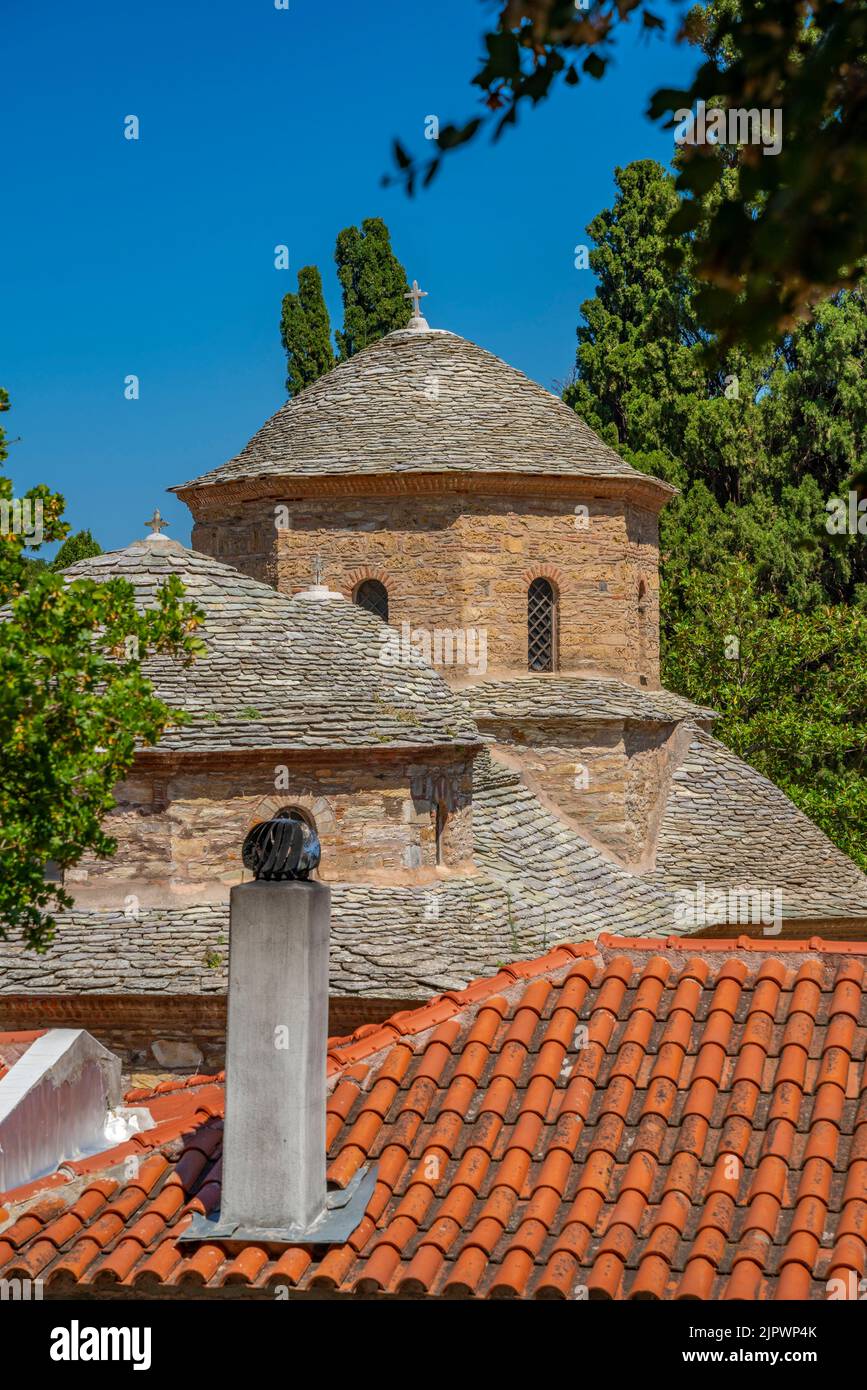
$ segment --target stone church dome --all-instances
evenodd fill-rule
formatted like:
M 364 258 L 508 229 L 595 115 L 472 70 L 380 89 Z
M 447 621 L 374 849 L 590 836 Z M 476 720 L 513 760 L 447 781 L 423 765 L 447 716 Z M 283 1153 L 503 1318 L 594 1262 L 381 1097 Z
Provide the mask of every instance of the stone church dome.
M 173 574 L 184 584 L 186 598 L 204 610 L 205 620 L 199 631 L 208 651 L 188 667 L 169 657 L 150 657 L 142 667 L 162 699 L 187 713 L 190 722 L 168 728 L 160 740 L 159 750 L 320 749 L 456 746 L 477 748 L 480 739 L 471 715 L 439 674 L 408 652 L 398 666 L 382 659 L 388 629 L 378 618 L 321 585 L 290 598 L 232 568 L 160 535 L 152 534 L 125 548 L 76 563 L 64 572 L 69 578 L 124 579 L 133 584 L 140 607 L 153 606 L 159 587 Z
M 453 332 L 412 327 L 389 334 L 341 364 L 282 406 L 259 430 L 234 459 L 173 490 L 189 501 L 190 492 L 216 485 L 277 477 L 315 478 L 331 475 L 436 474 L 461 472 L 565 476 L 639 481 L 668 496 L 673 489 L 638 473 L 596 435 L 569 406 L 505 362 Z

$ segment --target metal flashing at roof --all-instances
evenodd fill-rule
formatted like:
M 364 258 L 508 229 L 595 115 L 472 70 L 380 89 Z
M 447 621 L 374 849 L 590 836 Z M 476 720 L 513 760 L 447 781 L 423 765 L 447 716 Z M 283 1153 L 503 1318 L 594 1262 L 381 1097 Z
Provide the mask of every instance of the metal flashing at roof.
M 53 1172 L 62 1160 L 79 1158 L 85 1152 L 104 1147 L 107 1116 L 120 1100 L 121 1061 L 86 1032 L 75 1029 L 51 1029 L 36 1036 L 16 1062 L 0 1079 L 0 1187 L 14 1187 L 39 1175 Z

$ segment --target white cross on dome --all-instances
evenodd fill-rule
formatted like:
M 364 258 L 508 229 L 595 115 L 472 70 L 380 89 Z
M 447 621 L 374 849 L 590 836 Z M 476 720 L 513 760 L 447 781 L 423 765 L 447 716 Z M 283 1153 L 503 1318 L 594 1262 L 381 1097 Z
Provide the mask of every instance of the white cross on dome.
M 413 329 L 427 329 L 428 325 L 420 310 L 420 299 L 427 296 L 429 292 L 421 290 L 416 279 L 414 279 L 410 290 L 404 294 L 404 297 L 412 301 L 413 307 L 413 314 L 408 326 Z
M 150 535 L 160 537 L 160 531 L 170 524 L 162 519 L 160 511 L 156 508 L 152 517 L 144 523 L 151 528 Z

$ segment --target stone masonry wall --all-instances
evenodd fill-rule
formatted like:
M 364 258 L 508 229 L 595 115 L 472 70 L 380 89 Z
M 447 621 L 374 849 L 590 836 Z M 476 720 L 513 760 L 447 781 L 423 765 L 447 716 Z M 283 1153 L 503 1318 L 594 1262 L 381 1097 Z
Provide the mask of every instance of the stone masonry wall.
M 0 1032 L 52 1027 L 85 1029 L 123 1060 L 126 1067 L 181 1072 L 215 1072 L 225 1065 L 227 997 L 224 991 L 216 995 L 180 994 L 0 994 Z M 332 997 L 329 1002 L 328 1030 L 331 1037 L 344 1037 L 363 1025 L 383 1021 L 401 1009 L 418 1007 L 418 1000 Z
M 530 721 L 499 721 L 483 721 L 483 730 L 496 734 L 496 750 L 512 763 L 516 762 L 532 787 L 542 792 L 566 817 L 594 843 L 610 851 L 628 868 L 640 871 L 646 868 L 654 839 L 660 800 L 666 791 L 673 752 L 674 725 L 640 724 L 629 721 L 551 721 L 537 727 Z
M 559 595 L 559 669 L 617 674 L 652 687 L 658 684 L 658 519 L 650 510 L 615 499 L 594 498 L 579 491 L 579 484 L 550 495 L 541 486 L 538 495 L 497 495 L 466 489 L 365 496 L 345 494 L 218 504 L 216 500 L 193 528 L 192 546 L 290 594 L 310 585 L 315 555 L 323 557 L 326 583 L 350 596 L 364 578 L 378 578 L 389 590 L 389 623 L 427 630 L 481 628 L 487 633 L 487 675 L 527 669 L 527 588 L 533 577 L 548 576 Z M 486 673 L 464 667 L 454 672 L 458 678 Z
M 299 808 L 313 818 L 323 847 L 320 877 L 326 881 L 410 882 L 465 866 L 472 858 L 470 763 L 456 758 L 433 765 L 383 758 L 366 749 L 350 762 L 318 762 L 309 767 L 280 759 L 280 754 L 240 760 L 217 754 L 196 763 L 178 763 L 170 770 L 140 760 L 130 777 L 116 788 L 117 809 L 106 818 L 106 830 L 118 839 L 118 854 L 104 862 L 89 856 L 67 875 L 68 884 L 81 906 L 123 907 L 129 898 L 145 907 L 177 901 L 198 903 L 226 901 L 230 887 L 244 878 L 240 849 L 249 827 L 288 805 Z M 436 801 L 442 801 L 447 811 L 441 842 L 441 869 L 436 868 Z

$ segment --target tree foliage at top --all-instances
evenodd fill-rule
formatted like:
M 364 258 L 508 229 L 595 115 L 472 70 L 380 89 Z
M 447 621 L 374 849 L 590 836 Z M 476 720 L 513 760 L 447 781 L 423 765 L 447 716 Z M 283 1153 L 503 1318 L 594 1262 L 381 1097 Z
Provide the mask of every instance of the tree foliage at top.
M 711 368 L 703 351 L 710 329 L 702 319 L 688 235 L 684 234 L 680 272 L 671 276 L 660 254 L 676 192 L 673 177 L 653 161 L 638 161 L 615 173 L 617 196 L 589 225 L 590 263 L 599 278 L 596 294 L 581 305 L 575 380 L 564 396 L 593 427 L 643 471 L 653 472 L 681 489 L 681 495 L 662 512 L 662 549 L 667 558 L 667 601 L 676 602 L 680 577 L 705 569 L 717 555 L 743 552 L 753 559 L 766 592 L 801 612 L 819 603 L 850 602 L 867 579 L 867 556 L 858 536 L 831 536 L 826 527 L 828 498 L 848 493 L 862 464 L 867 428 L 867 388 L 862 367 L 867 348 L 867 308 L 861 288 L 842 292 L 817 307 L 810 319 L 766 352 L 731 349 Z
M 51 563 L 51 569 L 57 573 L 82 560 L 95 557 L 103 553 L 101 547 L 92 535 L 89 529 L 85 529 L 70 536 L 63 542 Z
M 779 607 L 760 587 L 755 568 L 738 557 L 720 562 L 711 573 L 692 573 L 686 584 L 686 601 L 666 634 L 665 680 L 680 692 L 718 710 L 722 716 L 712 731 L 734 751 L 777 784 L 834 842 L 867 872 L 867 607 L 856 605 L 821 605 L 806 614 Z
M 43 952 L 53 937 L 55 911 L 73 907 L 73 899 L 60 883 L 45 880 L 44 867 L 50 860 L 65 870 L 88 852 L 105 859 L 116 850 L 116 842 L 103 830 L 102 821 L 114 804 L 113 789 L 131 768 L 137 740 L 155 744 L 168 724 L 184 717 L 157 698 L 141 671 L 141 661 L 153 653 L 169 654 L 188 664 L 202 648 L 195 631 L 203 615 L 183 598 L 183 588 L 174 575 L 161 587 L 155 608 L 143 613 L 136 610 L 132 586 L 120 578 L 101 583 L 83 577 L 70 582 L 48 566 L 34 571 L 25 552 L 32 545 L 27 535 L 11 526 L 0 531 L 0 854 L 0 937 L 21 933 L 26 944 Z M 42 544 L 63 540 L 69 529 L 62 519 L 64 498 L 39 484 L 17 501 L 42 506 Z M 0 476 L 0 501 L 11 502 L 14 494 L 9 476 Z M 0 462 L 7 456 L 5 436 L 0 429 Z M 0 409 L 8 409 L 8 395 L 0 390 Z
M 347 227 L 338 234 L 335 250 L 335 260 L 343 297 L 344 319 L 343 329 L 335 334 L 341 362 L 390 332 L 406 326 L 411 316 L 411 306 L 405 296 L 409 288 L 405 271 L 392 250 L 388 228 L 381 218 L 364 219 L 360 227 Z
M 472 80 L 481 90 L 485 113 L 463 123 L 442 126 L 433 158 L 416 163 L 398 141 L 394 151 L 400 177 L 411 194 L 419 178 L 429 184 L 447 154 L 474 139 L 486 125 L 496 138 L 517 121 L 518 112 L 541 103 L 559 83 L 577 87 L 584 79 L 601 79 L 626 27 L 671 32 L 694 43 L 704 56 L 688 89 L 661 88 L 651 96 L 648 115 L 674 123 L 675 114 L 705 102 L 728 111 L 781 111 L 784 137 L 779 155 L 767 156 L 759 144 L 741 143 L 734 154 L 735 176 L 722 199 L 719 195 L 720 166 L 715 145 L 699 143 L 683 146 L 674 205 L 661 250 L 676 267 L 680 235 L 688 231 L 695 235 L 694 265 L 701 316 L 724 349 L 741 342 L 757 348 L 771 344 L 825 297 L 858 285 L 867 253 L 867 6 L 863 0 L 717 0 L 689 11 L 677 0 L 589 0 L 585 10 L 570 0 L 500 0 L 496 25 L 485 34 L 485 59 Z
M 324 299 L 320 272 L 316 266 L 305 266 L 298 271 L 298 293 L 287 293 L 283 298 L 280 330 L 282 343 L 287 356 L 286 388 L 290 396 L 294 396 L 333 367 L 334 363 L 329 315 Z
M 337 236 L 334 256 L 343 298 L 343 328 L 335 333 L 338 358 L 342 362 L 386 334 L 408 324 L 412 311 L 406 296 L 408 285 L 405 271 L 392 250 L 388 227 L 381 218 L 367 218 L 359 227 L 345 227 Z M 306 266 L 298 272 L 298 293 L 289 293 L 283 298 L 280 330 L 287 361 L 286 391 L 293 397 L 336 365 L 331 342 L 329 317 L 323 294 L 321 275 L 316 266 Z
M 828 500 L 857 492 L 867 436 L 867 306 L 859 287 L 817 305 L 810 319 L 767 351 L 729 350 L 711 369 L 703 347 L 710 331 L 702 316 L 687 233 L 678 275 L 670 275 L 660 254 L 677 194 L 673 177 L 651 160 L 616 170 L 616 198 L 587 228 L 595 244 L 589 258 L 598 279 L 596 293 L 581 305 L 575 379 L 564 394 L 566 401 L 637 468 L 664 478 L 681 490 L 660 516 L 662 681 L 723 714 L 715 733 L 777 783 L 841 846 L 867 868 L 867 769 L 864 764 L 867 707 L 863 672 L 867 672 L 867 534 L 829 534 Z M 736 637 L 739 656 L 726 655 L 728 637 Z

